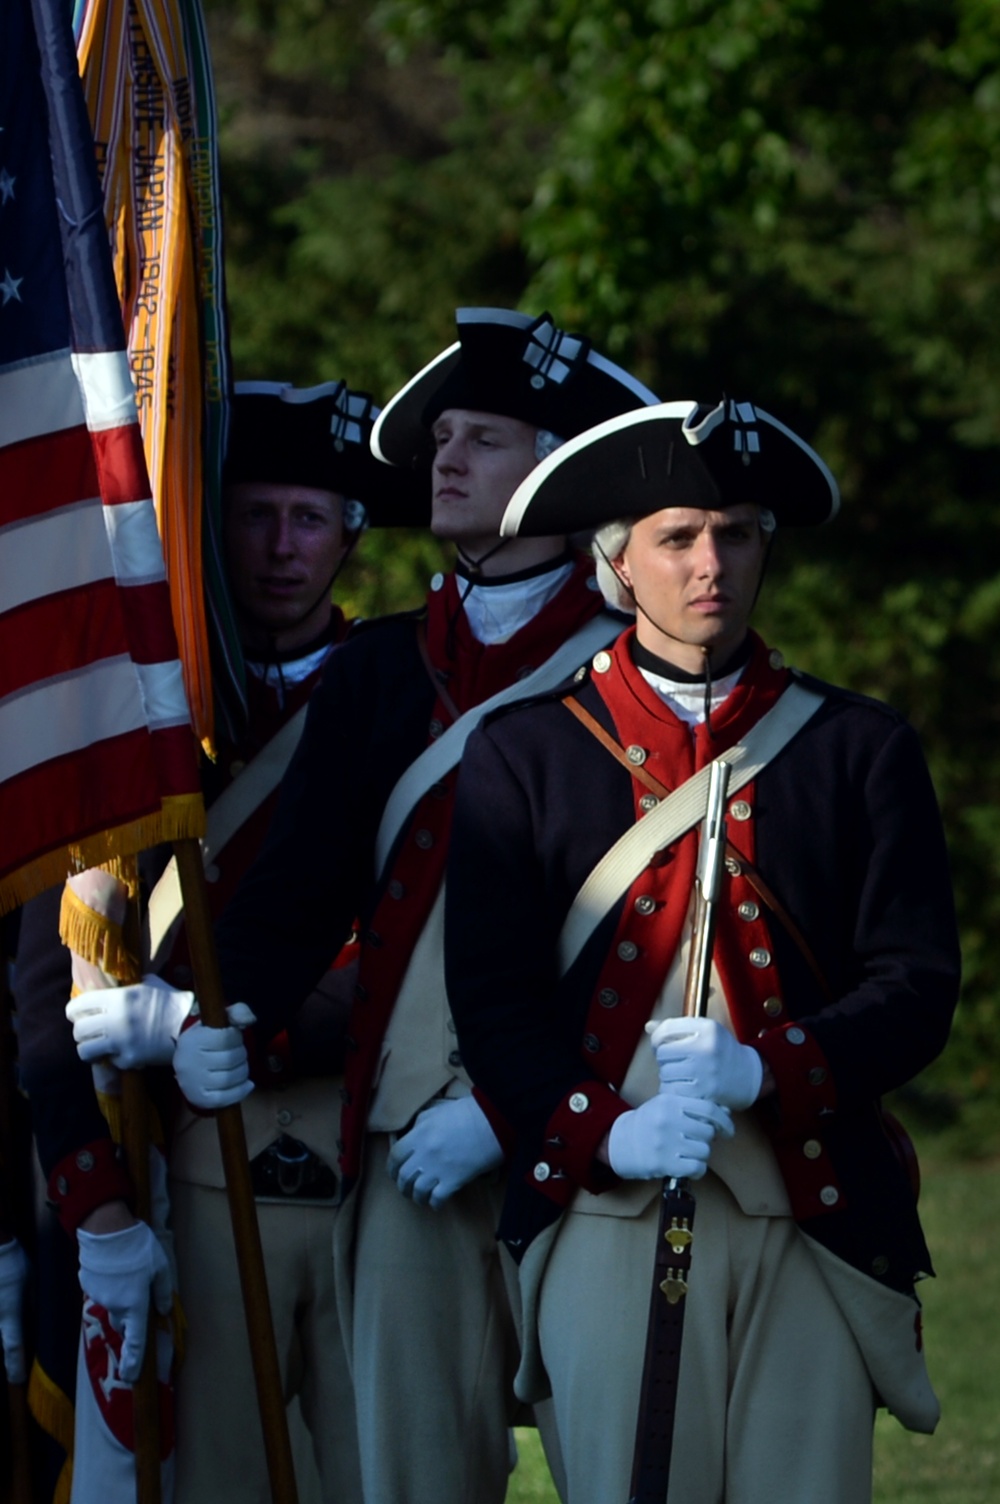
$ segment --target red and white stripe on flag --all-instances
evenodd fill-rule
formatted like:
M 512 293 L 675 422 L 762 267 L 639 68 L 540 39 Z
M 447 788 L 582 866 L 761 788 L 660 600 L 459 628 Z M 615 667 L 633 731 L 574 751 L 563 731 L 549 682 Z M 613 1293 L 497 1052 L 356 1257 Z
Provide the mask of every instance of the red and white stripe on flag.
M 90 216 L 76 210 L 80 162 L 66 166 L 66 143 L 45 111 L 37 47 L 27 0 L 12 0 L 0 39 L 0 226 L 4 231 L 0 287 L 0 913 L 62 879 L 70 868 L 131 854 L 159 841 L 201 835 L 204 821 L 194 740 L 171 618 L 165 573 L 121 326 L 100 216 L 95 221 L 100 239 L 69 239 L 54 210 L 85 238 Z M 83 176 L 93 172 L 90 136 L 72 146 L 84 150 Z M 56 22 L 65 26 L 59 4 L 35 0 Z M 80 88 L 69 35 L 74 87 Z M 45 43 L 47 63 L 57 50 Z

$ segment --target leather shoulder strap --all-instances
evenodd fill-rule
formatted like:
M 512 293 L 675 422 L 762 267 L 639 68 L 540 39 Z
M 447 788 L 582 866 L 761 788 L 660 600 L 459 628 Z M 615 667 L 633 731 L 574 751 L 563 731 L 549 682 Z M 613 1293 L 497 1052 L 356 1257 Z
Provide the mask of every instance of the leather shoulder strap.
M 586 623 L 554 652 L 541 666 L 523 680 L 519 680 L 462 715 L 412 763 L 398 781 L 388 799 L 376 839 L 375 867 L 380 876 L 399 833 L 414 807 L 428 790 L 459 763 L 468 738 L 484 718 L 494 710 L 555 688 L 569 678 L 576 669 L 621 634 L 621 623 L 602 613 Z
M 656 853 L 669 846 L 700 822 L 705 815 L 710 769 L 708 764 L 635 824 L 610 848 L 581 886 L 567 916 L 557 943 L 560 975 L 568 971 L 601 921 L 649 864 Z M 823 702 L 824 696 L 793 683 L 764 717 L 734 746 L 723 754 L 732 769 L 729 786 L 730 794 L 752 781 L 813 716 Z
M 282 727 L 213 803 L 207 813 L 205 835 L 200 842 L 203 865 L 207 866 L 217 858 L 229 841 L 279 785 L 302 735 L 308 706 L 304 704 Z M 144 953 L 148 969 L 155 971 L 165 963 L 173 947 L 183 908 L 176 859 L 172 857 L 149 897 L 144 924 Z
M 765 905 L 782 925 L 801 953 L 816 980 L 822 994 L 827 1001 L 832 1001 L 832 992 L 813 951 L 797 923 L 757 869 L 746 857 L 727 841 L 726 856 L 737 862 L 744 877 Z M 631 763 L 624 749 L 571 694 L 562 701 L 564 705 L 634 779 L 660 799 L 668 798 L 670 790 L 650 774 L 644 766 Z

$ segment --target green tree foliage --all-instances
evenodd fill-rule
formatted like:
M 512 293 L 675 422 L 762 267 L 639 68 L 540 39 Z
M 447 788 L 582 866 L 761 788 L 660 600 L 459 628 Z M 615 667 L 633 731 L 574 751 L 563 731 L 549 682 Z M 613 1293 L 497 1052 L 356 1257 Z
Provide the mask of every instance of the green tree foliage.
M 1000 762 L 995 752 L 1000 697 L 993 634 L 1000 622 L 997 473 L 1000 444 L 1000 255 L 1000 9 L 990 0 L 872 0 L 864 7 L 817 0 L 510 0 L 503 7 L 459 0 L 390 0 L 360 13 L 336 0 L 212 0 L 219 36 L 234 346 L 239 372 L 312 380 L 342 374 L 384 396 L 452 337 L 456 303 L 498 302 L 551 313 L 627 363 L 665 397 L 748 395 L 814 439 L 842 483 L 843 515 L 822 535 L 781 538 L 760 610 L 763 629 L 805 668 L 893 701 L 918 726 L 931 760 L 951 839 L 966 953 L 966 988 L 954 1045 L 935 1078 L 962 1096 L 974 1122 L 978 1103 L 1000 1100 Z M 425 547 L 415 568 L 384 538 L 357 580 L 359 602 L 410 603 L 433 560 Z

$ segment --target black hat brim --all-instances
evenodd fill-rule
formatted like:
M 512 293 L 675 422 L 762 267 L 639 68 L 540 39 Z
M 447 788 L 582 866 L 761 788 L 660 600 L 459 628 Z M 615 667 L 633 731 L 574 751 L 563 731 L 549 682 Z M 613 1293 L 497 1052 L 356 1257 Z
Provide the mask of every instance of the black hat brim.
M 717 510 L 750 502 L 771 511 L 781 526 L 809 526 L 829 522 L 839 509 L 839 493 L 834 478 L 820 456 L 779 421 L 750 404 L 731 404 L 735 416 L 711 423 L 711 416 L 727 405 L 709 411 L 695 402 L 665 403 L 616 417 L 567 442 L 535 468 L 512 496 L 501 524 L 502 536 L 537 536 L 594 530 L 614 521 L 643 517 L 672 506 Z M 745 447 L 746 426 L 740 427 L 739 411 L 753 412 L 754 451 Z M 706 414 L 700 425 L 692 421 Z
M 371 439 L 377 457 L 396 465 L 408 464 L 413 457 L 429 451 L 429 430 L 443 410 L 455 408 L 506 416 L 568 438 L 612 416 L 656 403 L 656 396 L 628 372 L 594 350 L 586 338 L 557 331 L 548 313 L 535 318 L 512 310 L 485 308 L 460 308 L 456 316 L 461 339 L 437 356 L 389 400 L 376 422 Z
M 432 360 L 396 393 L 379 413 L 372 432 L 371 449 L 378 460 L 392 466 L 408 467 L 416 454 L 430 453 L 430 435 L 422 420 L 425 408 L 457 368 L 461 355 L 461 344 L 457 341 Z
M 369 526 L 428 526 L 431 516 L 431 483 L 428 465 L 398 468 L 381 463 L 371 452 L 367 427 L 363 428 L 363 442 L 339 442 L 330 431 L 334 397 L 345 389 L 342 382 L 299 391 L 279 383 L 239 383 L 231 407 L 229 437 L 223 484 L 258 483 L 307 487 L 330 491 L 363 503 Z

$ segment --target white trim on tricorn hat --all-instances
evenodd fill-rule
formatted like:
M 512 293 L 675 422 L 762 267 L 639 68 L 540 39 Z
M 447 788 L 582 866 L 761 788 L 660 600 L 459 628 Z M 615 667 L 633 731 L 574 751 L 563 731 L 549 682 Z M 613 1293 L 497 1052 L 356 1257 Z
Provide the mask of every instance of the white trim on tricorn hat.
M 656 403 L 656 395 L 622 368 L 591 349 L 588 338 L 560 330 L 547 312 L 535 317 L 509 309 L 461 308 L 455 311 L 460 340 L 437 356 L 392 397 L 380 415 L 372 435 L 372 450 L 378 458 L 393 465 L 406 465 L 429 448 L 429 430 L 442 411 L 454 407 L 512 417 L 567 438 L 614 414 Z
M 725 400 L 713 407 L 691 401 L 675 401 L 623 414 L 589 429 L 554 452 L 529 474 L 512 496 L 500 526 L 501 536 L 538 536 L 595 529 L 617 519 L 640 517 L 674 505 L 716 510 L 749 501 L 771 510 L 779 524 L 794 526 L 816 525 L 833 519 L 839 508 L 839 491 L 831 472 L 816 452 L 781 422 L 749 402 Z
M 371 446 L 374 456 L 384 463 L 403 466 L 410 463 L 421 441 L 426 441 L 426 431 L 418 421 L 430 396 L 445 381 L 457 364 L 461 354 L 461 344 L 457 341 L 437 356 L 403 386 L 380 411 L 372 432 Z
M 430 484 L 428 471 L 402 470 L 380 464 L 371 451 L 371 434 L 379 411 L 368 393 L 351 390 L 342 380 L 300 389 L 283 382 L 254 380 L 235 383 L 231 408 L 229 441 L 223 478 L 226 485 L 251 482 L 304 486 L 336 492 L 363 505 L 369 526 L 425 525 L 430 519 Z

